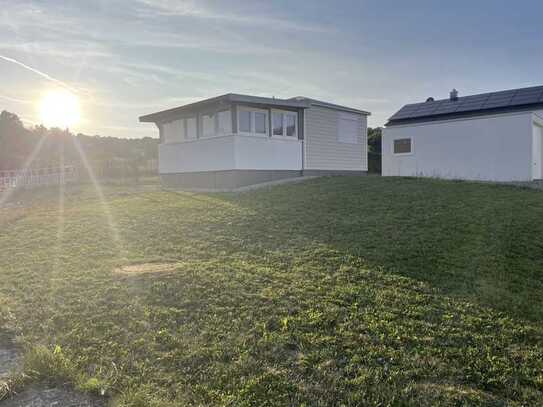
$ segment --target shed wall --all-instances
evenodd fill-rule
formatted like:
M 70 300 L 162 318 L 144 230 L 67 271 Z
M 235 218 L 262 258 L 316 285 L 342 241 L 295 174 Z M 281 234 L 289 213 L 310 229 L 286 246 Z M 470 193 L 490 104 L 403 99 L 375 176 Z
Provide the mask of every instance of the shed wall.
M 532 112 L 506 115 L 389 127 L 384 129 L 382 149 L 382 172 L 384 176 L 417 176 L 456 179 L 500 181 L 510 181 L 514 180 L 525 181 L 532 180 Z M 393 155 L 393 141 L 400 138 L 412 138 L 412 153 L 405 155 Z

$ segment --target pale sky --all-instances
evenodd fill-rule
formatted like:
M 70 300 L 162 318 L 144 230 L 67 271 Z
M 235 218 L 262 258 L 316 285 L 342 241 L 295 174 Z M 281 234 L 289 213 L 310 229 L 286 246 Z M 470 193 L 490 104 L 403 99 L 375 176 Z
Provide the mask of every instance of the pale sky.
M 82 121 L 71 130 L 91 135 L 127 137 L 158 136 L 154 125 L 138 123 L 138 116 L 229 92 L 278 97 L 306 96 L 371 111 L 370 126 L 379 126 L 404 104 L 423 101 L 429 96 L 442 99 L 455 86 L 461 95 L 543 84 L 543 52 L 539 52 L 543 39 L 543 1 L 461 0 L 447 2 L 428 0 L 397 1 L 377 0 L 345 1 L 257 1 L 135 0 L 51 1 L 0 0 L 0 109 L 16 113 L 28 124 L 39 123 L 38 102 L 47 90 L 62 87 L 74 90 L 81 101 Z

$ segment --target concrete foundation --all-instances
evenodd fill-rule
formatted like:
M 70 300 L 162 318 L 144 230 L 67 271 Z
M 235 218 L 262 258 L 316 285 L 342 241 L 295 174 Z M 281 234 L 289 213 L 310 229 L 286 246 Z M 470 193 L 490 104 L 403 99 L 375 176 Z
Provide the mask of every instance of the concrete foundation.
M 281 180 L 295 178 L 299 178 L 303 176 L 355 175 L 366 175 L 366 171 L 339 171 L 317 170 L 307 170 L 303 171 L 295 170 L 229 170 L 225 171 L 187 172 L 184 173 L 164 174 L 159 175 L 162 183 L 166 188 L 193 190 L 212 191 L 228 191 L 235 190 L 242 187 Z

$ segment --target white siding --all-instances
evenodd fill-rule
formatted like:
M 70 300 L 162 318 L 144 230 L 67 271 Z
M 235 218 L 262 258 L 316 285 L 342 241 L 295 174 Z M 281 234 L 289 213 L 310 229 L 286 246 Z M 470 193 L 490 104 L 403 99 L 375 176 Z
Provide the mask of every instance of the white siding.
M 512 114 L 399 126 L 384 128 L 382 147 L 382 172 L 384 176 L 421 176 L 453 179 L 486 180 L 495 181 L 530 180 L 532 173 L 532 112 L 518 114 Z M 412 138 L 412 154 L 393 155 L 393 140 L 407 137 Z
M 305 129 L 304 133 L 305 151 L 305 168 L 308 169 L 318 170 L 367 171 L 367 117 L 360 114 L 360 123 L 358 139 L 358 144 L 353 144 L 343 143 L 338 141 L 338 120 L 339 116 L 343 112 L 336 110 L 317 106 L 313 106 L 305 111 Z
M 534 123 L 533 127 L 532 164 L 532 178 L 538 180 L 543 178 L 543 127 L 539 126 L 538 124 Z

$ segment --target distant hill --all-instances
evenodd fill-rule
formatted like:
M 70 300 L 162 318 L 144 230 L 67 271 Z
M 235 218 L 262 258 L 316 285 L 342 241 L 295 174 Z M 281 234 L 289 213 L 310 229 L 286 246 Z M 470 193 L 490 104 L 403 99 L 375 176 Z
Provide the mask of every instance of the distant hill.
M 83 166 L 81 151 L 94 169 L 100 174 L 125 168 L 156 169 L 158 150 L 158 139 L 147 137 L 139 139 L 124 139 L 113 137 L 91 136 L 80 134 L 75 135 L 67 131 L 55 128 L 49 129 L 42 126 L 25 127 L 17 115 L 3 110 L 0 114 L 0 171 L 23 169 L 27 165 L 27 161 L 31 161 L 30 168 L 45 168 L 59 166 L 63 161 L 65 165 Z

